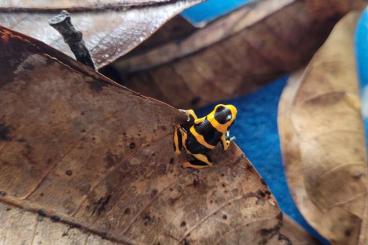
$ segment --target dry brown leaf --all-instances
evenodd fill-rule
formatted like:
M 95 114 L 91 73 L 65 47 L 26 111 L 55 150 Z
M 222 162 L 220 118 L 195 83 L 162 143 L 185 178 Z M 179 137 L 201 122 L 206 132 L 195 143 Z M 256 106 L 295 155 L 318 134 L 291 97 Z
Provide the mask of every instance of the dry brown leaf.
M 354 13 L 348 15 L 338 23 L 325 43 L 317 52 L 306 69 L 291 77 L 280 101 L 278 121 L 283 154 L 289 186 L 299 209 L 311 225 L 334 244 L 359 244 L 368 244 L 365 236 L 368 232 L 366 225 L 360 225 L 368 220 L 367 213 L 367 178 L 366 153 L 363 126 L 360 110 L 359 95 L 354 53 L 354 33 L 356 21 L 360 14 Z
M 103 8 L 126 8 L 136 6 L 147 6 L 159 3 L 164 3 L 172 1 L 170 0 L 85 0 L 81 1 L 71 0 L 60 0 L 56 1 L 44 0 L 1 0 L 0 7 L 5 11 L 11 12 L 20 10 L 24 11 L 28 10 L 47 11 L 52 10 L 56 11 L 65 10 L 79 11 L 88 10 L 97 10 Z
M 163 35 L 164 27 L 152 37 L 153 41 L 150 45 L 150 39 L 131 53 L 114 63 L 114 67 L 121 72 L 126 81 L 125 86 L 149 96 L 154 97 L 179 107 L 198 106 L 250 92 L 279 76 L 294 70 L 309 60 L 313 54 L 326 38 L 332 27 L 341 16 L 340 9 L 338 11 L 333 4 L 329 4 L 329 12 L 324 15 L 323 11 L 316 17 L 309 7 L 308 1 L 298 0 L 265 0 L 248 5 L 208 25 L 205 28 L 187 32 L 185 37 L 175 34 L 180 37 L 169 43 L 163 42 L 159 45 L 154 37 Z M 362 8 L 367 0 L 341 0 L 350 3 L 350 7 Z M 336 14 L 331 16 L 330 11 Z M 345 12 L 350 9 L 346 7 Z
M 130 51 L 146 39 L 162 25 L 171 18 L 185 9 L 201 1 L 202 0 L 166 0 L 162 1 L 158 0 L 149 1 L 137 0 L 118 1 L 114 0 L 94 1 L 91 0 L 87 2 L 81 1 L 42 1 L 10 0 L 0 3 L 0 24 L 6 27 L 28 35 L 42 41 L 59 50 L 73 57 L 74 57 L 69 48 L 64 42 L 59 33 L 48 24 L 48 20 L 56 14 L 55 9 L 48 9 L 45 3 L 54 2 L 49 8 L 66 9 L 70 12 L 73 24 L 83 33 L 87 48 L 91 51 L 91 54 L 98 68 L 105 66 Z M 122 5 L 130 3 L 134 5 L 127 8 L 115 6 L 119 1 Z M 97 6 L 88 8 L 89 4 L 97 3 Z M 14 7 L 9 9 L 9 5 Z
M 262 180 L 237 146 L 232 145 L 226 153 L 220 151 L 214 152 L 213 160 L 219 165 L 201 172 L 191 172 L 183 168 L 175 156 L 172 144 L 172 127 L 184 117 L 178 110 L 163 103 L 140 95 L 119 85 L 42 43 L 4 28 L 0 28 L 0 144 L 0 202 L 17 206 L 21 209 L 39 213 L 54 220 L 73 225 L 101 237 L 120 243 L 139 244 L 287 244 L 288 238 L 279 234 L 282 223 L 281 214 L 274 199 Z M 11 237 L 12 245 L 37 239 L 49 240 L 53 229 L 32 221 L 26 228 L 36 232 L 28 236 Z M 6 219 L 4 212 L 0 212 L 0 218 L 11 224 L 15 223 L 19 214 Z M 11 234 L 23 233 L 24 226 L 13 226 Z M 0 232 L 8 232 L 8 227 L 0 226 Z M 37 235 L 38 227 L 43 230 Z

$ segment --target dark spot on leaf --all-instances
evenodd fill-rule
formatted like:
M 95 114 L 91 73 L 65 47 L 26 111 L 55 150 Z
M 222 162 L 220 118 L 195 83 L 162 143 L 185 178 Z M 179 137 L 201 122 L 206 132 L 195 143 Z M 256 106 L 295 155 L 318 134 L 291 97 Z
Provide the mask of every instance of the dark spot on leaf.
M 148 226 L 146 225 L 150 225 L 154 223 L 154 218 L 152 217 L 147 213 L 146 214 L 145 213 L 143 217 L 144 225 Z
M 169 164 L 173 164 L 174 162 L 174 158 L 170 158 Z
M 182 221 L 180 225 L 182 227 L 186 226 L 186 222 L 184 221 Z
M 282 221 L 283 219 L 283 215 L 281 211 L 276 217 L 279 221 Z
M 255 193 L 257 193 L 257 195 L 263 198 L 267 195 L 261 190 L 259 190 Z
M 0 197 L 3 197 L 7 195 L 8 194 L 4 191 L 0 191 Z
M 347 235 L 347 237 L 351 236 L 352 232 L 352 230 L 350 229 L 346 229 L 344 233 L 346 237 Z
M 200 181 L 196 178 L 194 179 L 193 180 L 193 185 L 194 187 L 198 187 L 200 183 Z
M 89 83 L 89 85 L 91 90 L 95 92 L 100 92 L 102 91 L 104 86 L 106 86 L 106 84 L 105 83 L 98 80 L 95 80 Z
M 154 198 L 158 192 L 158 190 L 157 189 L 153 189 L 151 192 L 151 198 Z
M 39 216 L 44 217 L 46 216 L 46 213 L 43 211 L 45 210 L 39 209 L 37 212 Z
M 17 142 L 23 143 L 27 141 L 23 138 L 19 138 L 18 140 L 17 138 Z
M 124 214 L 128 215 L 128 214 L 132 213 L 131 212 L 130 208 L 126 208 L 124 211 Z
M 173 205 L 171 206 L 175 205 L 175 203 L 182 197 L 180 196 L 178 196 L 174 198 L 169 198 L 170 205 Z
M 44 196 L 44 193 L 42 193 L 38 194 L 42 197 Z
M 121 161 L 122 159 L 121 157 L 117 155 L 112 153 L 113 152 L 108 151 L 107 153 L 106 151 L 105 157 L 104 159 L 107 165 L 106 167 L 109 168 L 115 165 Z
M 136 146 L 134 142 L 131 142 L 129 145 L 130 150 L 131 149 L 134 149 Z
M 222 183 L 222 187 L 224 187 L 225 189 L 226 185 L 225 183 L 224 183 Z
M 74 223 L 70 225 L 70 228 L 73 229 L 73 228 L 80 229 L 81 227 L 81 225 L 79 224 Z
M 92 215 L 97 214 L 97 215 L 101 215 L 101 213 L 105 211 L 106 207 L 110 200 L 111 196 L 111 194 L 105 197 L 102 197 L 97 201 L 98 202 L 94 204 L 94 208 L 92 212 Z
M 189 241 L 186 239 L 183 240 L 183 245 L 190 245 Z
M 50 218 L 52 222 L 58 222 L 62 219 L 58 216 L 54 215 L 50 217 Z
M 66 175 L 71 176 L 73 174 L 72 170 L 66 170 L 65 173 Z
M 85 112 L 83 110 L 80 114 L 83 116 L 84 114 L 85 116 Z
M 12 209 L 8 207 L 7 209 L 6 207 L 6 211 L 10 211 Z
M 107 232 L 103 232 L 101 233 L 100 234 L 100 235 L 102 239 L 106 239 L 107 237 Z
M 246 167 L 247 170 L 251 172 L 254 172 L 254 170 L 252 166 L 248 163 Z
M 81 132 L 84 133 L 86 132 L 86 129 L 82 129 Z
M 223 173 L 222 172 L 221 177 L 224 177 L 226 175 Z
M 225 220 L 227 219 L 227 215 L 225 214 L 221 217 Z
M 197 96 L 193 98 L 190 103 L 192 106 L 196 106 L 201 100 L 201 97 Z
M 0 141 L 11 141 L 12 139 L 10 135 L 10 127 L 2 123 L 0 123 Z

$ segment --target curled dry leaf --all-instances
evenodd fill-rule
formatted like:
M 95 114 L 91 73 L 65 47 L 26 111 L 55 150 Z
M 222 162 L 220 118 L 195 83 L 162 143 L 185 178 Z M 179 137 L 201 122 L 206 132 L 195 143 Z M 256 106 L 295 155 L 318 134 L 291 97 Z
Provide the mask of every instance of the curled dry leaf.
M 360 107 L 357 76 L 354 55 L 354 31 L 358 13 L 353 13 L 348 15 L 336 25 L 330 36 L 313 58 L 307 68 L 291 77 L 280 101 L 278 119 L 282 148 L 288 183 L 298 207 L 311 225 L 334 244 L 359 244 L 367 244 L 366 235 L 368 231 L 366 227 L 367 218 L 367 166 L 363 127 L 360 111 Z
M 58 32 L 48 25 L 48 20 L 53 17 L 58 9 L 66 9 L 71 13 L 72 21 L 76 28 L 82 32 L 87 48 L 89 49 L 97 67 L 98 68 L 105 66 L 125 54 L 145 40 L 163 24 L 171 18 L 185 9 L 201 1 L 202 0 L 136 0 L 118 1 L 114 0 L 92 1 L 38 1 L 16 0 L 9 0 L 0 2 L 0 25 L 1 25 L 25 34 L 42 41 L 59 50 L 73 57 L 74 57 L 69 48 L 64 42 L 63 39 Z M 131 7 L 124 7 L 124 4 Z
M 323 42 L 337 20 L 341 17 L 341 13 L 336 10 L 332 16 L 328 13 L 327 18 L 321 10 L 317 18 L 311 11 L 306 1 L 298 0 L 265 0 L 246 5 L 238 10 L 208 25 L 204 28 L 190 31 L 185 27 L 185 37 L 178 35 L 177 39 L 168 43 L 158 44 L 157 39 L 166 28 L 163 28 L 152 37 L 152 43 L 149 38 L 140 49 L 140 46 L 127 56 L 114 63 L 114 67 L 121 72 L 126 81 L 124 85 L 142 93 L 159 99 L 179 107 L 198 106 L 250 92 L 279 76 L 294 70 L 309 60 L 313 54 Z M 361 0 L 342 0 L 342 2 L 361 2 Z M 335 10 L 334 6 L 330 5 L 329 11 Z M 170 24 L 168 31 L 172 31 Z
M 127 8 L 137 6 L 147 6 L 159 3 L 164 3 L 172 1 L 170 0 L 101 0 L 85 0 L 81 1 L 71 0 L 60 0 L 56 1 L 44 0 L 3 0 L 0 5 L 3 9 L 5 11 L 9 12 L 31 10 L 44 11 L 55 10 L 53 11 L 70 10 L 76 11 L 91 10 L 97 10 L 103 8 Z
M 212 159 L 219 165 L 199 172 L 191 172 L 183 168 L 175 156 L 172 144 L 173 125 L 185 118 L 178 110 L 163 103 L 137 94 L 111 81 L 38 41 L 1 27 L 0 32 L 0 109 L 0 201 L 69 224 L 115 242 L 133 244 L 240 244 L 286 244 L 289 238 L 279 233 L 282 222 L 282 216 L 273 197 L 262 180 L 237 146 L 232 145 L 226 153 L 215 151 Z M 32 221 L 28 228 L 36 232 L 45 227 Z M 15 236 L 16 244 L 20 241 Z

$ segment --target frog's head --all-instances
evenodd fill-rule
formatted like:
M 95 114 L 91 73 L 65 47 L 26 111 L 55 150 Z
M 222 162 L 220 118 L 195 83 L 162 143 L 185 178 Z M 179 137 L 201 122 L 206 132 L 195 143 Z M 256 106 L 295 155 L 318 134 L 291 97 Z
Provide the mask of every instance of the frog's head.
M 237 114 L 237 110 L 235 106 L 228 104 L 229 105 L 220 104 L 216 105 L 212 112 L 209 114 L 208 119 L 212 125 L 213 126 L 220 132 L 225 133 L 232 125 L 236 118 Z

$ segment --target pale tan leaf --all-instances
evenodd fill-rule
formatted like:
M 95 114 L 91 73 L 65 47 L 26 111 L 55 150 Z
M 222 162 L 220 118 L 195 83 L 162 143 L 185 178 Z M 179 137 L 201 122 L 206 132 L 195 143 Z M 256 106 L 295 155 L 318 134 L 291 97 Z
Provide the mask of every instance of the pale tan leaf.
M 317 52 L 305 70 L 299 72 L 291 77 L 281 99 L 279 107 L 279 126 L 284 160 L 289 186 L 299 209 L 311 225 L 334 244 L 358 244 L 359 236 L 368 233 L 362 222 L 367 222 L 368 217 L 366 213 L 367 203 L 367 167 L 363 125 L 360 110 L 358 83 L 354 53 L 354 33 L 356 21 L 360 14 L 353 13 L 348 15 L 338 23 L 325 43 Z

